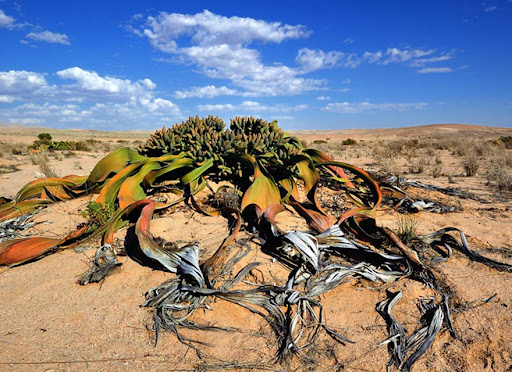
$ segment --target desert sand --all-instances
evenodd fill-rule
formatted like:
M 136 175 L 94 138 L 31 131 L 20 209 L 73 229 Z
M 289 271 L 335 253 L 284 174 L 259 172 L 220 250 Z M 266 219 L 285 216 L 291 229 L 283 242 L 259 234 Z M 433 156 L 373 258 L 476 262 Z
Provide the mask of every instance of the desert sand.
M 172 333 L 163 333 L 155 347 L 151 309 L 140 307 L 144 300 L 144 293 L 174 275 L 142 266 L 127 257 L 120 257 L 121 266 L 102 282 L 83 286 L 77 285 L 77 280 L 88 268 L 99 242 L 90 242 L 90 248 L 80 252 L 65 250 L 31 263 L 10 269 L 0 267 L 0 371 L 166 371 L 222 370 L 329 371 L 384 371 L 389 358 L 387 347 L 377 345 L 388 337 L 384 321 L 375 310 L 375 305 L 386 297 L 386 290 L 403 290 L 403 298 L 395 308 L 395 316 L 409 331 L 418 328 L 417 298 L 430 295 L 429 289 L 414 281 L 404 280 L 379 286 L 362 280 L 354 280 L 330 292 L 322 299 L 326 312 L 326 324 L 356 343 L 341 345 L 323 335 L 307 353 L 308 359 L 296 357 L 279 364 L 274 363 L 275 340 L 270 328 L 263 319 L 235 305 L 219 300 L 210 303 L 211 309 L 194 314 L 197 321 L 238 328 L 240 332 L 189 331 L 184 333 L 209 344 L 201 347 L 207 357 L 202 361 L 194 351 L 180 343 Z M 492 172 L 499 159 L 512 157 L 512 149 L 501 148 L 489 142 L 512 134 L 512 129 L 450 124 L 407 128 L 292 132 L 310 146 L 321 148 L 337 159 L 371 170 L 395 170 L 407 178 L 443 187 L 458 187 L 476 197 L 466 199 L 418 189 L 407 190 L 415 197 L 435 200 L 458 207 L 458 211 L 444 214 L 423 212 L 415 213 L 419 233 L 428 233 L 451 225 L 464 231 L 472 248 L 480 253 L 512 264 L 512 192 L 496 186 Z M 498 272 L 455 252 L 449 260 L 437 266 L 467 306 L 453 315 L 457 338 L 444 331 L 413 367 L 413 371 L 512 371 L 512 273 Z M 181 245 L 198 241 L 202 252 L 213 252 L 227 235 L 230 227 L 223 217 L 205 217 L 180 204 L 151 224 L 152 234 Z M 40 132 L 48 132 L 57 140 L 93 138 L 114 146 L 127 145 L 134 146 L 150 134 L 142 132 L 108 132 L 62 131 L 38 128 L 2 126 L 0 142 L 30 144 Z M 38 212 L 34 218 L 37 223 L 29 233 L 35 236 L 62 237 L 85 219 L 80 213 L 93 195 L 68 202 L 55 204 Z M 26 155 L 4 152 L 0 164 L 5 170 L 0 176 L 0 196 L 13 197 L 23 185 L 39 176 L 41 171 Z M 106 153 L 102 150 L 63 156 L 49 153 L 49 164 L 57 175 L 87 174 Z M 243 262 L 259 261 L 261 275 L 279 282 L 286 279 L 284 269 L 255 246 Z M 278 225 L 285 230 L 308 229 L 300 219 L 287 212 L 279 215 Z M 395 228 L 398 212 L 384 208 L 376 216 L 378 224 Z M 465 174 L 465 164 L 475 153 L 480 164 L 474 175 Z M 446 145 L 407 147 L 407 140 Z M 354 138 L 358 143 L 350 147 L 340 143 L 347 138 Z M 126 229 L 116 233 L 117 243 L 122 244 Z M 406 141 L 393 154 L 383 151 L 397 147 L 396 141 Z M 504 249 L 498 252 L 489 249 L 497 247 Z

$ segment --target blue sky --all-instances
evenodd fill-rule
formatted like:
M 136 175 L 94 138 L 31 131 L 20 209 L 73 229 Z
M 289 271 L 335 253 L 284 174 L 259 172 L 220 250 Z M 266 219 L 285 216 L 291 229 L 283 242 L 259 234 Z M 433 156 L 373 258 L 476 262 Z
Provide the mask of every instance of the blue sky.
M 237 115 L 251 115 L 277 120 L 285 129 L 324 129 L 385 127 L 440 123 L 467 123 L 496 126 L 512 126 L 512 1 L 317 1 L 313 2 L 275 1 L 242 2 L 238 1 L 150 1 L 0 1 L 0 122 L 65 128 L 120 129 L 152 129 L 184 120 L 191 115 L 218 115 L 226 120 Z

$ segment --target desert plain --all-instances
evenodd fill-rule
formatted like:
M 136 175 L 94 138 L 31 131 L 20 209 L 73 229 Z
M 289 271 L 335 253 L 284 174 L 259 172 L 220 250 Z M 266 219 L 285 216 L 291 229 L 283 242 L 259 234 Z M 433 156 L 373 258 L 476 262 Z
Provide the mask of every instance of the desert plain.
M 208 344 L 200 346 L 205 356 L 201 360 L 195 351 L 180 343 L 172 333 L 162 333 L 157 346 L 151 329 L 152 309 L 140 307 L 144 300 L 144 293 L 174 275 L 142 266 L 127 257 L 120 257 L 121 266 L 102 282 L 81 286 L 76 281 L 88 268 L 99 242 L 83 250 L 64 250 L 28 264 L 13 268 L 0 268 L 0 371 L 208 371 L 212 370 L 333 371 L 385 371 L 389 357 L 386 345 L 378 345 L 388 337 L 385 323 L 375 310 L 375 305 L 386 297 L 386 290 L 403 292 L 403 298 L 395 308 L 395 316 L 409 331 L 418 328 L 417 298 L 429 295 L 429 289 L 415 281 L 401 281 L 380 285 L 354 280 L 335 289 L 322 298 L 327 324 L 356 343 L 342 345 L 323 335 L 305 354 L 280 363 L 275 363 L 275 341 L 271 330 L 263 319 L 228 302 L 217 300 L 195 315 L 199 322 L 238 328 L 238 332 L 184 331 L 187 335 Z M 447 213 L 418 212 L 411 215 L 417 226 L 417 233 L 424 234 L 449 226 L 461 228 L 475 252 L 512 264 L 512 148 L 499 139 L 512 136 L 512 129 L 460 124 L 440 124 L 400 128 L 289 132 L 309 146 L 325 151 L 337 160 L 351 163 L 376 174 L 390 174 L 445 188 L 461 189 L 464 198 L 412 187 L 405 191 L 413 197 L 438 201 L 456 208 Z M 452 316 L 457 335 L 454 339 L 447 331 L 440 332 L 434 343 L 413 367 L 413 371 L 512 371 L 512 272 L 500 272 L 470 260 L 458 251 L 438 266 L 455 292 L 466 302 L 466 306 Z M 27 182 L 49 175 L 87 175 L 98 161 L 110 151 L 121 146 L 135 147 L 146 140 L 152 132 L 110 132 L 56 129 L 0 125 L 0 195 L 11 199 Z M 152 234 L 177 244 L 199 243 L 202 251 L 213 252 L 228 234 L 229 225 L 223 217 L 205 217 L 185 205 L 178 205 L 167 214 L 152 221 Z M 54 204 L 37 212 L 33 218 L 36 223 L 26 234 L 30 236 L 62 237 L 86 220 L 81 212 L 94 195 Z M 54 140 L 87 141 L 86 151 L 56 151 L 45 154 L 43 160 L 30 155 L 26 148 L 43 132 L 50 133 Z M 246 260 L 261 262 L 260 270 L 251 274 L 256 282 L 261 275 L 279 282 L 286 279 L 280 264 L 254 246 Z M 396 228 L 400 218 L 396 210 L 383 206 L 376 215 L 377 224 Z M 279 215 L 278 222 L 283 229 L 308 229 L 299 218 L 287 212 Z M 126 231 L 116 233 L 117 242 L 121 245 Z M 343 144 L 350 137 L 355 143 Z

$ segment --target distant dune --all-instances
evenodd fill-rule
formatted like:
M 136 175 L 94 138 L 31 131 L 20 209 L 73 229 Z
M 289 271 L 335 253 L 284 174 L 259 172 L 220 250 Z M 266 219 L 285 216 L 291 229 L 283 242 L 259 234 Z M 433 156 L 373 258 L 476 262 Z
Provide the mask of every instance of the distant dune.
M 492 138 L 502 136 L 512 135 L 512 128 L 499 127 L 465 124 L 437 124 L 392 128 L 339 129 L 335 130 L 307 130 L 287 131 L 291 134 L 307 140 L 324 139 L 335 139 L 353 138 L 357 140 L 390 139 L 402 137 L 429 137 L 436 138 L 443 137 L 464 136 L 486 138 Z M 0 140 L 14 139 L 21 142 L 32 141 L 33 137 L 42 132 L 49 132 L 56 140 L 77 140 L 87 138 L 93 138 L 101 140 L 123 139 L 130 140 L 145 139 L 153 132 L 152 130 L 144 131 L 137 130 L 127 131 L 106 131 L 82 129 L 58 129 L 20 125 L 0 124 Z

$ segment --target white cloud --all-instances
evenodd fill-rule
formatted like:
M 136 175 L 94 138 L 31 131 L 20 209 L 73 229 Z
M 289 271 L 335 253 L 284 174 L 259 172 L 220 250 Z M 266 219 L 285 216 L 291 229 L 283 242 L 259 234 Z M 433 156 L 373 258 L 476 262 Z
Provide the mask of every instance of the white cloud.
M 219 96 L 237 96 L 244 95 L 244 93 L 234 89 L 229 88 L 225 86 L 217 87 L 213 85 L 198 87 L 191 87 L 190 89 L 179 91 L 175 91 L 174 96 L 179 99 L 195 97 L 202 98 L 211 98 Z
M 47 83 L 43 74 L 21 70 L 19 71 L 10 70 L 12 71 L 0 72 L 0 94 L 7 96 L 11 96 L 14 100 L 14 96 L 21 96 L 30 95 L 36 92 L 40 92 L 47 87 Z
M 426 50 L 418 49 L 405 49 L 401 50 L 397 48 L 388 48 L 383 59 L 379 58 L 375 61 L 383 64 L 396 63 L 402 63 L 416 60 L 423 57 L 432 55 L 436 51 L 433 49 Z
M 452 72 L 452 68 L 444 67 L 426 67 L 416 71 L 419 73 L 443 73 Z
M 332 112 L 353 114 L 371 111 L 404 111 L 410 109 L 420 109 L 426 107 L 427 103 L 420 102 L 418 103 L 382 103 L 360 102 L 342 102 L 340 103 L 330 103 L 322 109 L 325 111 L 329 111 Z
M 329 100 L 332 98 L 328 96 L 320 96 L 316 98 L 317 100 L 322 101 Z
M 75 80 L 76 84 L 62 85 L 62 89 L 68 91 L 68 94 L 74 96 L 94 97 L 99 95 L 109 97 L 115 100 L 133 99 L 140 98 L 146 98 L 152 95 L 151 91 L 155 89 L 156 85 L 148 78 L 133 82 L 127 79 L 121 79 L 107 76 L 103 77 L 92 71 L 84 70 L 78 67 L 71 67 L 57 72 L 56 75 L 63 79 Z
M 54 43 L 66 45 L 70 45 L 70 43 L 66 34 L 56 33 L 48 31 L 44 31 L 40 32 L 32 32 L 28 33 L 25 37 L 32 40 L 45 42 L 50 43 Z
M 348 54 L 336 51 L 325 52 L 321 50 L 315 50 L 304 48 L 297 53 L 296 61 L 302 68 L 304 72 L 310 72 L 324 68 L 328 68 L 337 66 L 350 67 L 356 67 L 359 63 L 354 61 L 356 54 Z
M 355 68 L 364 63 L 385 65 L 392 64 L 404 64 L 415 67 L 423 67 L 429 64 L 448 60 L 454 58 L 455 50 L 447 52 L 439 52 L 434 49 L 422 50 L 424 49 L 412 49 L 408 48 L 404 49 L 393 48 L 389 48 L 384 52 L 380 50 L 375 52 L 371 52 L 367 51 L 360 55 L 353 53 L 346 53 L 339 51 L 331 51 L 327 52 L 320 50 L 313 50 L 306 48 L 299 50 L 296 59 L 297 63 L 302 66 L 303 72 L 310 72 L 321 69 L 337 67 Z
M 487 12 L 492 12 L 496 10 L 498 8 L 495 6 L 488 6 L 484 8 L 484 11 Z
M 271 105 L 264 105 L 258 102 L 252 101 L 245 101 L 240 104 L 235 105 L 231 104 L 212 104 L 200 105 L 196 108 L 202 112 L 209 112 L 234 111 L 241 112 L 242 114 L 246 113 L 269 112 L 290 112 L 301 111 L 306 109 L 309 107 L 306 105 L 301 105 L 289 106 L 281 104 Z
M 164 12 L 155 17 L 148 17 L 145 24 L 137 34 L 144 35 L 155 49 L 176 56 L 176 61 L 192 64 L 199 67 L 200 72 L 211 78 L 229 80 L 238 89 L 223 87 L 216 89 L 191 88 L 190 90 L 176 92 L 176 97 L 231 95 L 250 96 L 301 94 L 306 91 L 322 89 L 326 81 L 315 79 L 308 79 L 300 77 L 303 71 L 283 65 L 266 65 L 261 62 L 260 51 L 249 46 L 255 42 L 280 43 L 285 40 L 303 38 L 311 34 L 301 25 L 290 25 L 249 18 L 220 16 L 206 10 L 201 13 L 190 15 Z
M 10 28 L 14 26 L 15 19 L 12 17 L 5 14 L 3 10 L 0 9 L 0 28 L 4 27 L 5 28 Z
M 206 10 L 194 15 L 162 12 L 156 17 L 147 17 L 147 27 L 143 32 L 148 38 L 154 47 L 163 51 L 173 53 L 178 48 L 176 39 L 185 35 L 190 35 L 193 43 L 201 46 L 224 45 L 240 45 L 256 41 L 279 43 L 286 39 L 295 39 L 308 36 L 309 32 L 301 25 L 292 26 L 278 22 L 268 22 L 251 18 L 231 17 L 220 16 Z
M 0 103 L 11 103 L 15 101 L 14 97 L 6 95 L 0 95 Z
M 16 71 L 0 72 L 0 102 L 9 103 L 19 100 L 26 101 L 14 107 L 0 109 L 0 121 L 14 123 L 39 124 L 65 124 L 85 126 L 95 126 L 104 125 L 102 129 L 122 129 L 127 126 L 138 127 L 145 124 L 156 125 L 167 124 L 178 119 L 181 115 L 179 107 L 171 101 L 155 96 L 156 85 L 148 78 L 136 81 L 100 75 L 93 71 L 88 71 L 77 67 L 73 67 L 56 72 L 56 76 L 62 79 L 70 79 L 76 82 L 72 84 L 66 84 L 61 81 L 54 85 L 50 85 L 43 74 L 25 71 Z M 32 103 L 26 103 L 28 99 Z

